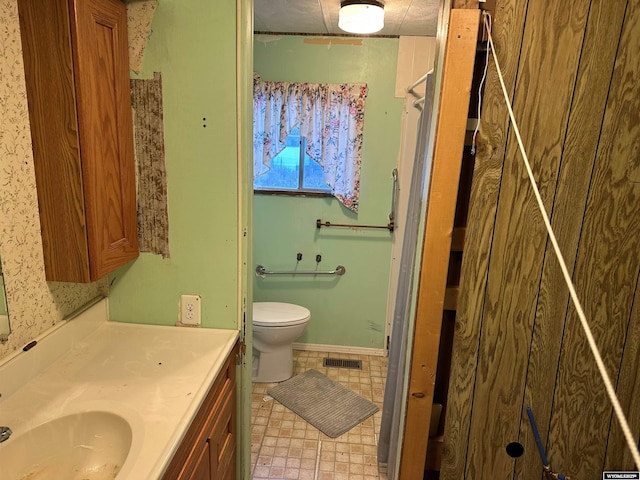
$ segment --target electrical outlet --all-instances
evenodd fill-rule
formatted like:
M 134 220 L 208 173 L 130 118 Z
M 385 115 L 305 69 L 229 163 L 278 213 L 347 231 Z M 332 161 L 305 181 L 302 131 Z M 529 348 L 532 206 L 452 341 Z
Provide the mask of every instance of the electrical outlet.
M 201 325 L 201 297 L 198 295 L 181 295 L 180 300 L 180 322 L 185 325 Z

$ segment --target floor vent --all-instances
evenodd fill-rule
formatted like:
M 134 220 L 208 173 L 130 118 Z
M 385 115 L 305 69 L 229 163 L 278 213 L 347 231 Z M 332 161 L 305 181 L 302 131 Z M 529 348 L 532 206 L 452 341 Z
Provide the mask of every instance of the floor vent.
M 355 369 L 362 370 L 362 360 L 344 359 L 331 358 L 325 357 L 327 358 L 323 358 L 323 367 L 333 367 L 340 368 Z

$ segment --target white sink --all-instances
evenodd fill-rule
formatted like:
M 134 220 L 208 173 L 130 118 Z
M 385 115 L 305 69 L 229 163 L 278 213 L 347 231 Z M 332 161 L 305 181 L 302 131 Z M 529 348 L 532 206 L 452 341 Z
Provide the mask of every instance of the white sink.
M 0 480 L 69 480 L 92 479 L 143 480 L 161 478 L 197 411 L 238 337 L 237 330 L 183 328 L 155 325 L 142 325 L 108 321 L 108 302 L 104 299 L 74 319 L 61 322 L 35 339 L 37 345 L 26 352 L 19 350 L 0 360 L 0 423 L 13 429 L 11 437 L 0 444 Z
M 89 411 L 57 418 L 18 435 L 14 434 L 7 440 L 0 444 L 0 463 L 3 480 L 50 480 L 54 479 L 77 480 L 101 480 L 114 479 L 122 467 L 130 450 L 132 439 L 132 429 L 128 422 L 119 415 L 103 411 Z

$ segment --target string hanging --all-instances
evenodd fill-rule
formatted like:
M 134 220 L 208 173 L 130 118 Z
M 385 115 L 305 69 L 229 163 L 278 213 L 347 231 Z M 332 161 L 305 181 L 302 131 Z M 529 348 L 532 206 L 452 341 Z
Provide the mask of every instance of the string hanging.
M 470 153 L 475 156 L 476 150 L 476 138 L 480 127 L 480 123 L 482 102 L 482 93 L 487 74 L 489 61 L 489 42 L 487 42 L 486 48 L 485 63 L 483 71 L 483 75 L 480 82 L 478 90 L 477 122 L 474 131 L 472 138 L 472 144 Z M 488 13 L 485 17 L 486 22 L 483 22 L 483 34 L 491 30 L 491 17 Z

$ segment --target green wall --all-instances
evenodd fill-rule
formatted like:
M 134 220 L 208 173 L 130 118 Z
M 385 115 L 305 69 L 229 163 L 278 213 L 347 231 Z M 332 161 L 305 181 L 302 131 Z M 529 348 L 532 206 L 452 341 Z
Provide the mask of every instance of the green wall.
M 306 332 L 298 341 L 313 344 L 383 348 L 392 236 L 388 230 L 337 228 L 315 228 L 317 218 L 334 223 L 347 223 L 387 225 L 391 202 L 391 174 L 398 157 L 403 100 L 394 97 L 398 39 L 357 39 L 361 45 L 335 43 L 346 39 L 332 38 L 332 44 L 315 43 L 319 38 L 304 36 L 256 36 L 254 43 L 254 70 L 265 80 L 329 83 L 366 82 L 370 88 L 366 101 L 359 215 L 354 214 L 342 207 L 336 199 L 254 194 L 254 263 L 263 265 L 268 269 L 316 269 L 315 256 L 320 253 L 323 257 L 318 269 L 331 270 L 340 264 L 346 267 L 347 273 L 343 277 L 273 276 L 254 279 L 254 301 L 283 301 L 305 306 L 311 310 L 312 317 Z M 296 261 L 297 252 L 304 254 L 301 263 Z
M 152 78 L 154 70 L 162 73 L 171 258 L 166 259 L 150 254 L 141 254 L 140 258 L 111 275 L 110 302 L 110 317 L 119 321 L 173 325 L 178 317 L 178 301 L 181 294 L 199 294 L 202 298 L 202 324 L 207 327 L 236 328 L 238 311 L 238 210 L 236 124 L 236 2 L 197 0 L 162 0 L 158 5 L 152 25 L 152 34 L 145 53 L 141 78 Z

